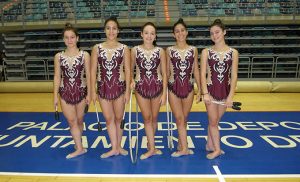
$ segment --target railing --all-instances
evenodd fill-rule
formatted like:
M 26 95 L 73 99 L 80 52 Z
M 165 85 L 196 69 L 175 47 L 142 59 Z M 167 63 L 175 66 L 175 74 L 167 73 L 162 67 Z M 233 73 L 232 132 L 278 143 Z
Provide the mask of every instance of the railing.
M 285 80 L 296 80 L 300 81 L 300 72 L 299 67 L 300 63 L 299 61 L 300 55 L 289 56 L 285 55 L 278 55 L 262 56 L 253 54 L 252 56 L 240 55 L 239 60 L 240 58 L 238 74 L 239 79 L 246 80 Z M 44 59 L 41 58 L 37 59 L 32 59 L 29 61 L 4 61 L 5 71 L 4 70 L 5 81 L 17 81 L 24 80 L 22 81 L 33 80 L 52 80 L 54 72 L 53 65 L 53 58 Z M 28 62 L 32 62 L 31 65 L 27 64 Z M 37 63 L 42 61 L 42 64 Z M 28 57 L 27 60 L 30 60 Z
M 226 40 L 232 47 L 237 49 L 240 53 L 238 74 L 239 79 L 274 80 L 300 80 L 300 71 L 299 67 L 300 63 L 300 35 L 300 28 L 294 27 L 265 27 L 249 27 L 244 26 L 240 28 L 232 27 L 228 28 Z M 30 31 L 15 33 L 4 33 L 4 45 L 6 58 L 3 65 L 5 68 L 4 72 L 6 81 L 28 80 L 52 80 L 54 71 L 53 62 L 53 57 L 57 52 L 62 51 L 65 47 L 62 39 L 60 30 L 34 31 Z M 103 30 L 91 29 L 79 30 L 80 40 L 80 49 L 90 51 L 92 46 L 97 43 L 105 41 Z M 189 34 L 188 42 L 198 48 L 199 56 L 199 61 L 201 50 L 210 45 L 209 31 L 205 28 L 201 27 L 189 28 Z M 121 35 L 119 41 L 131 47 L 140 44 L 142 40 L 140 37 L 140 30 L 136 29 L 129 29 L 120 31 Z M 164 48 L 175 44 L 170 28 L 158 29 L 158 45 Z M 258 38 L 261 42 L 255 42 Z M 289 44 L 291 39 L 293 43 Z M 272 43 L 266 45 L 263 43 Z M 241 40 L 242 42 L 236 41 Z

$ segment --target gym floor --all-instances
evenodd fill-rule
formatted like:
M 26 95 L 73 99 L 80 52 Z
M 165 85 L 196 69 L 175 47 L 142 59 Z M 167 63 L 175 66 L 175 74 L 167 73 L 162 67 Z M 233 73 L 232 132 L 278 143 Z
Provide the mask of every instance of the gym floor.
M 300 182 L 300 125 L 299 121 L 300 115 L 300 93 L 239 93 L 235 94 L 235 100 L 242 102 L 242 111 L 236 111 L 229 109 L 220 122 L 221 136 L 221 144 L 225 154 L 213 160 L 206 159 L 205 142 L 207 118 L 203 102 L 199 104 L 194 103 L 188 122 L 188 138 L 189 146 L 196 154 L 177 158 L 170 157 L 171 151 L 168 147 L 167 142 L 166 107 L 162 107 L 159 119 L 160 124 L 156 136 L 156 146 L 163 151 L 163 155 L 155 156 L 143 161 L 138 159 L 136 163 L 132 164 L 129 156 L 118 156 L 107 159 L 100 159 L 99 155 L 109 149 L 109 140 L 101 112 L 100 119 L 104 130 L 99 133 L 96 128 L 96 121 L 95 108 L 91 105 L 85 119 L 85 128 L 83 140 L 85 147 L 89 149 L 87 154 L 71 160 L 64 159 L 66 155 L 73 150 L 73 145 L 67 125 L 62 114 L 60 115 L 61 121 L 55 121 L 53 112 L 52 99 L 52 93 L 0 93 L 0 153 L 0 182 L 25 181 L 53 181 L 57 182 L 72 181 L 148 181 L 164 182 L 195 181 L 219 181 L 222 177 L 229 181 L 273 181 Z M 138 156 L 146 151 L 146 140 L 141 120 L 140 122 L 138 147 L 134 147 L 134 152 L 138 149 Z M 128 112 L 127 114 L 123 142 L 124 148 L 128 149 Z M 176 148 L 177 142 L 177 133 L 175 128 L 173 140 Z M 217 166 L 220 171 L 218 175 L 212 166 Z M 135 108 L 135 99 L 133 99 L 133 108 Z

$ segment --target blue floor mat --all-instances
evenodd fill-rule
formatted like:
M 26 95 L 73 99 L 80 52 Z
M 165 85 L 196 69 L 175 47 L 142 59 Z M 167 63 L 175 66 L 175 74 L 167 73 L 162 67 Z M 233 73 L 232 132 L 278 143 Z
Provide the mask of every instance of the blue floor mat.
M 167 146 L 167 130 L 166 113 L 160 113 L 158 129 L 155 142 L 157 147 L 163 151 L 163 155 L 152 157 L 143 161 L 138 159 L 136 164 L 132 164 L 129 156 L 117 156 L 102 160 L 99 155 L 109 150 L 109 140 L 102 114 L 100 118 L 104 131 L 98 133 L 95 113 L 88 113 L 85 117 L 85 128 L 83 140 L 88 150 L 86 154 L 76 158 L 68 160 L 64 157 L 75 149 L 65 120 L 61 113 L 61 122 L 54 121 L 54 113 L 38 113 L 0 112 L 0 172 L 50 173 L 93 174 L 143 174 L 204 175 L 215 174 L 212 165 L 218 165 L 223 174 L 227 175 L 236 174 L 300 174 L 300 121 L 300 112 L 227 112 L 220 123 L 221 139 L 221 147 L 227 153 L 213 160 L 206 159 L 205 147 L 207 131 L 207 114 L 203 112 L 196 112 L 190 113 L 188 124 L 188 138 L 189 146 L 196 154 L 177 158 L 170 157 L 172 152 Z M 140 120 L 138 150 L 139 156 L 146 151 L 146 140 L 142 122 Z M 123 140 L 124 148 L 128 150 L 128 118 L 126 122 Z M 175 129 L 173 142 L 177 147 L 177 133 Z

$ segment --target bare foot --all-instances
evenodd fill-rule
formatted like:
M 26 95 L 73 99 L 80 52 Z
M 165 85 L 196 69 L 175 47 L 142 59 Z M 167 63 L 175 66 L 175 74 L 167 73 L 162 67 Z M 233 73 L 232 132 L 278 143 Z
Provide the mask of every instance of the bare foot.
M 162 155 L 163 154 L 161 150 L 157 149 L 155 149 L 155 151 L 154 155 Z
M 85 154 L 87 151 L 87 149 L 83 149 L 81 150 L 77 150 L 74 152 L 67 155 L 66 158 L 67 159 L 75 158 L 75 157 Z
M 213 147 L 206 145 L 205 148 L 207 152 L 213 152 L 214 151 L 214 147 Z
M 177 146 L 177 151 L 180 151 L 181 149 L 181 145 L 179 143 Z
M 148 158 L 154 155 L 156 155 L 156 154 L 155 150 L 151 150 L 153 151 L 148 151 L 140 156 L 140 159 L 143 160 Z
M 174 157 L 178 157 L 187 155 L 191 155 L 194 154 L 193 150 L 189 149 L 187 150 L 177 151 L 172 153 L 171 156 Z
M 108 157 L 119 155 L 119 152 L 114 150 L 110 150 L 109 152 L 104 153 L 99 157 L 102 158 L 110 158 Z
M 209 148 L 207 144 L 206 146 L 206 151 L 209 152 L 214 152 L 214 149 L 210 147 Z M 225 153 L 222 149 L 221 151 L 221 155 L 225 154 Z
M 122 148 L 120 148 L 119 153 L 124 156 L 127 156 L 128 155 L 128 151 Z
M 214 159 L 220 156 L 221 154 L 222 156 L 222 152 L 220 149 L 219 151 L 215 151 L 208 154 L 207 155 L 206 157 L 209 159 Z

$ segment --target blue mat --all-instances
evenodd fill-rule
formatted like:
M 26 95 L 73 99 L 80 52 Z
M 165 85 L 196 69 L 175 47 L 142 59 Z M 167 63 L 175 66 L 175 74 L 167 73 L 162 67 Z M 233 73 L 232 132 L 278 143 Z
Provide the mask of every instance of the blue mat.
M 200 175 L 215 174 L 212 165 L 218 165 L 223 174 L 227 175 L 234 174 L 300 174 L 300 121 L 300 112 L 227 112 L 220 123 L 221 135 L 221 147 L 227 153 L 214 160 L 206 160 L 205 137 L 207 133 L 207 116 L 205 112 L 195 112 L 190 114 L 188 125 L 188 136 L 189 146 L 196 154 L 173 159 L 170 155 L 171 151 L 167 147 L 167 130 L 166 113 L 159 113 L 159 127 L 156 136 L 156 146 L 164 152 L 162 156 L 154 156 L 146 160 L 138 160 L 136 164 L 132 164 L 129 156 L 117 156 L 102 160 L 99 155 L 109 150 L 109 140 L 102 115 L 100 117 L 104 131 L 98 133 L 95 113 L 88 113 L 85 117 L 85 128 L 83 140 L 89 152 L 79 157 L 69 160 L 65 159 L 66 155 L 75 149 L 66 122 L 61 114 L 61 122 L 54 121 L 54 113 L 36 113 L 0 112 L 0 172 L 48 173 L 93 174 L 167 174 Z M 144 135 L 143 125 L 141 122 L 139 133 L 139 156 L 146 151 L 146 141 Z M 128 150 L 128 124 L 126 124 L 124 134 L 124 148 Z M 177 133 L 174 129 L 174 142 L 176 147 Z

